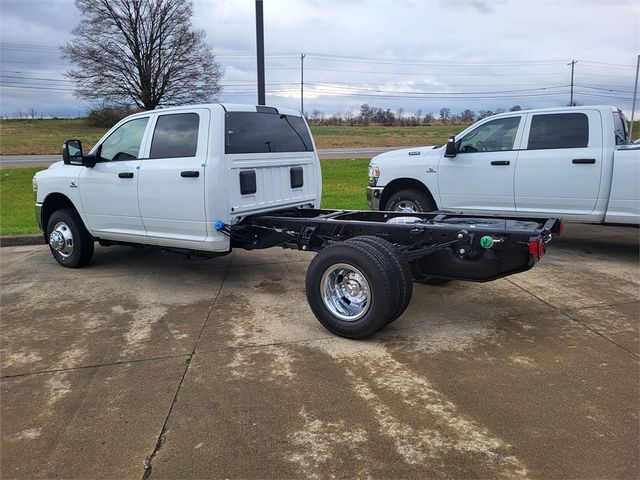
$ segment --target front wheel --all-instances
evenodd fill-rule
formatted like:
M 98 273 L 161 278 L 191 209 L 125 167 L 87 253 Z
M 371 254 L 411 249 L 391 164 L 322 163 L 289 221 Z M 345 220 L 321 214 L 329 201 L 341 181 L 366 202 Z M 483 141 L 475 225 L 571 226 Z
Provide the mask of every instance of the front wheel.
M 352 339 L 361 339 L 373 335 L 391 321 L 398 308 L 398 298 L 394 294 L 392 286 L 396 280 L 392 278 L 394 271 L 382 261 L 374 245 L 357 242 L 331 244 L 319 252 L 309 265 L 305 283 L 307 298 L 312 311 L 325 328 L 337 335 Z
M 387 211 L 406 212 L 428 212 L 436 210 L 437 208 L 433 201 L 429 199 L 425 193 L 417 190 L 401 190 L 390 197 L 386 204 L 384 209 Z
M 63 266 L 70 268 L 76 268 L 81 267 L 89 263 L 93 255 L 94 249 L 94 242 L 84 225 L 80 217 L 74 209 L 61 209 L 52 213 L 48 221 L 47 228 L 47 236 L 50 249 L 57 262 Z

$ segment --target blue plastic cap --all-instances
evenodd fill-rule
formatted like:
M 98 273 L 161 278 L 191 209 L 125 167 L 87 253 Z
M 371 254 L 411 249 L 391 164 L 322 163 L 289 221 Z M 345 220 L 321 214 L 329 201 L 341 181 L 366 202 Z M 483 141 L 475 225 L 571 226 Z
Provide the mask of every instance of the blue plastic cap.
M 224 229 L 225 225 L 222 221 L 219 220 L 215 222 L 214 225 L 215 230 L 219 232 L 220 231 Z

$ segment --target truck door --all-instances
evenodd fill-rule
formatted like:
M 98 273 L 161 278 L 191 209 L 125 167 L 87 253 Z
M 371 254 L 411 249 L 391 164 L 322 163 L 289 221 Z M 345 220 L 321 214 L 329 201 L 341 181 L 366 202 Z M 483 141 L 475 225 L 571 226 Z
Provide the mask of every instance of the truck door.
M 574 215 L 590 214 L 594 210 L 598 197 L 602 167 L 603 153 L 602 124 L 600 113 L 594 110 L 565 113 L 550 113 L 530 115 L 525 130 L 526 148 L 519 153 L 515 176 L 515 193 L 516 211 L 547 214 Z
M 447 209 L 470 211 L 492 211 L 511 212 L 515 210 L 513 183 L 517 153 L 516 149 L 520 142 L 523 128 L 522 114 L 499 118 L 482 123 L 459 139 L 458 154 L 454 157 L 442 157 L 439 164 L 438 179 L 442 208 Z
M 144 236 L 146 233 L 142 222 L 137 198 L 139 155 L 144 134 L 149 122 L 149 116 L 133 118 L 116 128 L 101 144 L 101 157 L 93 168 L 86 167 L 82 169 L 79 178 L 80 195 L 84 212 L 92 232 L 106 232 L 120 234 Z
M 197 109 L 176 113 L 158 114 L 153 117 L 147 156 L 140 164 L 138 184 L 138 200 L 142 221 L 149 237 L 177 240 L 203 242 L 207 235 L 205 212 L 205 166 L 207 157 L 209 122 L 210 115 L 208 109 Z

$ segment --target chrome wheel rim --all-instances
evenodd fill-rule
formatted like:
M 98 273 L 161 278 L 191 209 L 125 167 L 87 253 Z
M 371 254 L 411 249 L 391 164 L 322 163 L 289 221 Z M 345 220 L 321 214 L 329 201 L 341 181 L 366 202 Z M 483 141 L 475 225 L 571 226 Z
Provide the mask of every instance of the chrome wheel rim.
M 341 263 L 330 266 L 324 273 L 320 283 L 321 297 L 326 308 L 336 317 L 344 321 L 355 321 L 363 317 L 369 309 L 371 301 L 371 292 L 369 282 L 359 269 L 347 264 Z
M 394 211 L 397 212 L 407 213 L 418 212 L 420 211 L 418 207 L 414 202 L 407 200 L 403 200 L 398 203 L 395 207 Z
M 52 250 L 59 253 L 62 257 L 67 258 L 73 254 L 74 246 L 74 241 L 72 231 L 66 223 L 62 222 L 58 222 L 50 233 L 49 240 L 49 244 Z

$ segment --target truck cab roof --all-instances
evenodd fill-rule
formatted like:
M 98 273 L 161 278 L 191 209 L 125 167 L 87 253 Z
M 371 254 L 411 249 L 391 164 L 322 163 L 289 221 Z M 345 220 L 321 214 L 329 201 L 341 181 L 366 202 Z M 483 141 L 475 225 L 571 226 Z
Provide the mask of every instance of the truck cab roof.
M 522 113 L 542 113 L 564 111 L 568 111 L 572 109 L 581 110 L 597 110 L 603 112 L 609 112 L 616 113 L 621 111 L 618 107 L 607 105 L 583 105 L 571 107 L 565 106 L 533 109 L 521 109 L 523 110 L 505 112 L 487 117 L 493 119 L 512 115 Z
M 214 109 L 221 108 L 227 112 L 258 112 L 283 114 L 301 117 L 301 113 L 296 110 L 271 106 L 263 106 L 248 104 L 226 103 L 208 103 L 206 104 L 199 104 L 170 107 L 161 107 L 156 110 L 164 113 L 176 111 L 176 112 L 200 108 Z

